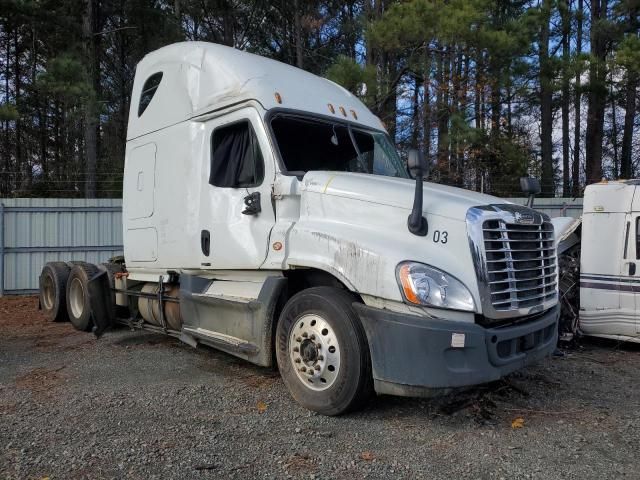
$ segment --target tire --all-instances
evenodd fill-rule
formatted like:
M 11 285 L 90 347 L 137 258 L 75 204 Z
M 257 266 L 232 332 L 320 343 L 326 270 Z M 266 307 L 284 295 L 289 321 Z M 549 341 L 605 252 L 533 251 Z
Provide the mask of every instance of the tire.
M 339 288 L 327 287 L 313 287 L 294 295 L 286 304 L 281 314 L 276 331 L 276 352 L 278 367 L 285 384 L 296 401 L 306 408 L 325 415 L 339 415 L 360 408 L 369 398 L 373 392 L 370 355 L 365 333 L 352 304 L 356 299 L 349 293 Z
M 66 288 L 70 268 L 65 262 L 48 262 L 43 268 L 39 281 L 39 299 L 42 310 L 49 321 L 60 322 L 67 321 Z
M 93 327 L 93 322 L 91 316 L 90 302 L 88 290 L 88 280 L 98 273 L 99 269 L 94 265 L 82 262 L 83 263 L 77 263 L 72 267 L 68 278 L 66 295 L 68 316 L 70 321 L 77 330 L 89 332 Z

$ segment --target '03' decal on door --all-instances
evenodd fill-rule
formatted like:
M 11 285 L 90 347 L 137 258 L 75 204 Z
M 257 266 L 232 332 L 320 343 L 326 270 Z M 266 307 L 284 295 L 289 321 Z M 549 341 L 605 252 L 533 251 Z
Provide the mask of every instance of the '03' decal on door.
M 435 230 L 433 233 L 433 242 L 436 243 L 446 244 L 448 241 L 448 232 L 446 231 Z

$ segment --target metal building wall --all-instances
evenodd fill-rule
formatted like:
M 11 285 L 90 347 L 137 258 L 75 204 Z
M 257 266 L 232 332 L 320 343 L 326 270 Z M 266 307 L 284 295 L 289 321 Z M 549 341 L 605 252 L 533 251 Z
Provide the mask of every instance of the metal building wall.
M 122 255 L 122 201 L 118 199 L 0 199 L 0 295 L 9 294 L 32 293 L 38 290 L 38 278 L 43 265 L 49 261 L 62 261 L 80 260 L 92 263 L 100 263 L 115 255 Z M 536 198 L 534 207 L 552 217 L 567 216 L 579 217 L 582 212 L 582 199 L 560 198 Z M 526 198 L 512 198 L 507 200 L 520 204 L 526 204 Z
M 30 293 L 38 290 L 38 278 L 43 265 L 50 261 L 62 261 L 79 260 L 94 263 L 103 262 L 115 255 L 122 255 L 122 201 L 118 199 L 48 199 L 28 198 L 26 199 L 0 199 L 0 295 Z
M 534 209 L 547 214 L 552 218 L 562 216 L 578 218 L 582 215 L 583 202 L 583 198 L 536 198 L 534 202 Z M 527 198 L 508 198 L 504 200 L 523 205 L 527 204 Z

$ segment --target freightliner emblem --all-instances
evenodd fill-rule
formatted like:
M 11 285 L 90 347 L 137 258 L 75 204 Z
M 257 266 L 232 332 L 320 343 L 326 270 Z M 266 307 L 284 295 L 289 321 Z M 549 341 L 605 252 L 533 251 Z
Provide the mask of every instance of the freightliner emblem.
M 514 216 L 515 218 L 515 222 L 519 224 L 533 224 L 534 222 L 534 217 L 532 214 L 528 213 L 515 212 Z

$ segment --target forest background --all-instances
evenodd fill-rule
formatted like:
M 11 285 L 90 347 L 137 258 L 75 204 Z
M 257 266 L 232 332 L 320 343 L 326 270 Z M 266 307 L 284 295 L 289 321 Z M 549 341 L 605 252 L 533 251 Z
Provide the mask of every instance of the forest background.
M 421 0 L 399 1 L 371 0 L 272 0 L 0 0 L 0 197 L 121 197 L 127 116 L 136 64 L 147 52 L 177 41 L 194 40 L 215 42 L 266 56 L 332 79 L 355 93 L 380 117 L 403 155 L 410 148 L 423 149 L 432 166 L 430 180 L 503 196 L 518 196 L 520 175 L 540 177 L 544 196 L 580 196 L 587 184 L 606 179 L 631 178 L 640 174 L 640 146 L 638 100 L 640 76 L 640 0 Z

